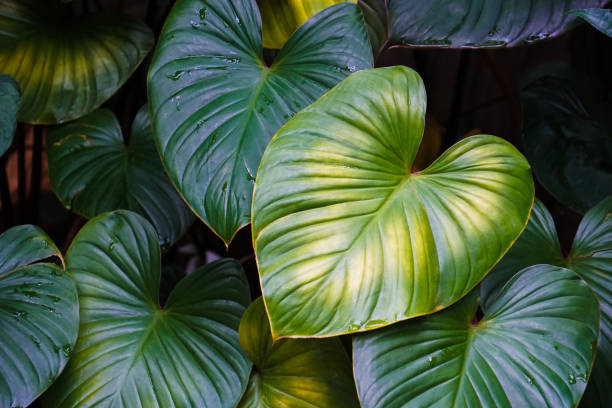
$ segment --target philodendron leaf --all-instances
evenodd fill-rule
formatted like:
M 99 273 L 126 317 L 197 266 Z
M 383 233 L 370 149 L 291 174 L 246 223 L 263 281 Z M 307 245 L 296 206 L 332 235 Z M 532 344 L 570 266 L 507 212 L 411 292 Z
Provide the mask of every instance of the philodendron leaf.
M 2 156 L 11 145 L 17 122 L 16 120 L 20 102 L 20 93 L 18 84 L 13 78 L 7 75 L 0 74 L 0 156 Z
M 497 298 L 492 301 L 483 319 L 477 323 L 472 322 L 478 306 L 478 290 L 473 292 L 447 310 L 369 333 L 356 336 L 353 340 L 353 363 L 358 392 L 363 407 L 487 407 L 575 407 L 585 388 L 595 353 L 599 317 L 597 301 L 586 284 L 573 271 L 549 265 L 538 265 L 520 271 L 505 285 Z
M 265 48 L 280 49 L 297 29 L 305 22 L 316 14 L 325 9 L 336 4 L 348 2 L 357 3 L 357 0 L 299 0 L 295 1 L 277 0 L 256 0 L 261 13 L 263 45 Z
M 316 15 L 297 30 L 280 52 L 271 66 L 267 67 L 262 56 L 261 23 L 255 0 L 233 0 L 209 2 L 198 0 L 183 0 L 176 3 L 168 18 L 150 70 L 148 83 L 154 134 L 163 160 L 172 180 L 194 212 L 228 244 L 238 229 L 249 223 L 253 185 L 262 153 L 273 134 L 294 114 L 311 103 L 353 71 L 371 67 L 373 63 L 362 15 L 355 4 L 343 4 L 331 7 Z
M 533 183 L 528 162 L 512 145 L 497 137 L 483 135 L 467 138 L 453 146 L 422 172 L 411 171 L 424 129 L 426 95 L 422 81 L 416 72 L 406 67 L 390 67 L 354 73 L 316 102 L 298 114 L 277 133 L 264 154 L 255 187 L 253 209 L 253 236 L 264 296 L 274 336 L 327 336 L 370 329 L 435 311 L 454 303 L 472 289 L 502 256 L 526 225 L 533 199 Z
M 174 188 L 164 170 L 156 150 L 150 126 L 147 107 L 143 106 L 137 114 L 132 126 L 129 143 L 124 142 L 119 122 L 111 111 L 104 109 L 96 111 L 76 121 L 50 132 L 47 137 L 47 151 L 51 186 L 62 203 L 76 213 L 88 218 L 116 209 L 129 209 L 146 217 L 156 228 L 162 246 L 171 245 L 193 222 L 193 215 Z
M 589 9 L 574 10 L 569 13 L 570 14 L 577 16 L 581 18 L 598 30 L 609 37 L 612 37 L 612 10 L 608 9 L 591 8 Z
M 562 266 L 571 269 L 581 277 L 597 295 L 601 310 L 601 326 L 596 363 L 584 399 L 584 406 L 603 407 L 612 406 L 612 390 L 609 385 L 612 374 L 612 197 L 609 196 L 585 215 L 579 227 L 569 256 L 565 257 L 561 251 L 554 223 L 550 214 L 541 202 L 536 201 L 528 225 L 515 244 L 483 282 L 482 291 L 485 298 L 493 298 L 501 291 L 514 270 L 537 264 L 545 263 Z M 484 305 L 488 310 L 489 306 L 485 301 Z
M 532 81 L 521 90 L 521 100 L 523 107 L 525 148 L 537 178 L 545 188 L 563 204 L 583 213 L 587 211 L 612 192 L 612 173 L 609 164 L 612 159 L 612 118 L 610 114 L 612 107 L 612 99 L 591 94 L 599 92 L 599 87 L 593 83 L 583 83 L 577 75 L 560 73 L 543 76 Z
M 0 72 L 12 75 L 20 85 L 23 96 L 19 117 L 20 122 L 54 124 L 78 118 L 92 111 L 111 96 L 129 77 L 144 58 L 153 45 L 153 34 L 143 23 L 131 17 L 105 14 L 91 14 L 74 18 L 64 14 L 65 9 L 43 0 L 0 0 Z
M 609 0 L 499 0 L 493 1 L 471 0 L 456 1 L 440 0 L 427 1 L 417 0 L 386 0 L 389 22 L 389 40 L 391 44 L 410 46 L 449 47 L 455 48 L 508 47 L 531 43 L 558 36 L 574 26 L 576 17 L 567 13 L 571 10 L 589 7 L 601 7 Z M 381 8 L 385 0 L 364 0 L 372 7 Z M 383 30 L 378 30 L 378 36 L 382 35 Z
M 0 407 L 26 407 L 51 384 L 64 368 L 77 338 L 78 326 L 78 308 L 77 293 L 74 281 L 63 269 L 53 264 L 40 262 L 49 257 L 57 257 L 61 259 L 61 255 L 49 237 L 40 228 L 28 225 L 12 228 L 0 235 L 0 348 Z
M 387 10 L 385 0 L 359 0 L 358 4 L 363 13 L 367 29 L 369 39 L 372 46 L 373 53 L 376 58 L 382 50 L 382 48 L 389 38 L 389 28 L 387 18 Z
M 181 280 L 171 293 L 164 308 L 158 302 L 160 279 L 160 250 L 157 236 L 152 226 L 141 216 L 123 209 L 98 216 L 87 223 L 74 240 L 66 256 L 66 266 L 77 282 L 81 310 L 80 335 L 73 356 L 61 377 L 45 396 L 47 407 L 111 406 L 116 407 L 234 407 L 246 386 L 251 365 L 241 349 L 238 338 L 238 328 L 241 317 L 249 302 L 248 285 L 240 264 L 235 260 L 225 259 L 208 264 Z
M 350 361 L 339 338 L 321 339 L 283 339 L 273 342 L 268 319 L 262 299 L 259 298 L 249 306 L 242 319 L 239 332 L 241 345 L 253 363 L 254 367 L 247 390 L 238 406 L 240 408 L 314 408 L 359 407 L 353 379 Z

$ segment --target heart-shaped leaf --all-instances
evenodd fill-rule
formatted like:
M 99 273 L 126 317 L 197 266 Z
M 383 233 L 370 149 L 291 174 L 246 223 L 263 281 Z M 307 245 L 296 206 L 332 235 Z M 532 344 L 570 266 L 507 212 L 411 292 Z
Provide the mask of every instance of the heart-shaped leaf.
M 604 95 L 599 95 L 601 87 L 596 84 L 584 81 L 575 73 L 559 73 L 543 75 L 532 81 L 521 90 L 521 100 L 523 107 L 525 148 L 537 178 L 545 188 L 563 204 L 583 213 L 587 211 L 612 192 L 612 173 L 609 164 L 612 159 L 612 118 L 610 114 L 612 107 L 612 100 Z
M 243 408 L 252 408 L 303 407 L 314 408 L 359 407 L 352 375 L 351 363 L 339 338 L 319 339 L 283 339 L 273 342 L 268 319 L 262 299 L 259 298 L 249 306 L 242 319 L 239 331 L 241 344 L 254 365 L 248 388 L 238 407 Z
M 204 266 L 180 281 L 171 293 L 165 306 L 161 308 L 158 303 L 161 265 L 158 238 L 152 226 L 141 216 L 123 209 L 96 217 L 88 222 L 73 241 L 66 257 L 67 266 L 77 282 L 81 312 L 80 335 L 73 356 L 61 377 L 45 395 L 47 406 L 54 407 L 111 406 L 116 407 L 234 407 L 246 387 L 251 365 L 241 349 L 238 337 L 239 321 L 249 302 L 249 288 L 238 261 L 224 259 Z
M 590 24 L 595 28 L 601 32 L 609 37 L 612 37 L 612 10 L 608 9 L 591 8 L 589 9 L 574 10 L 569 13 L 577 16 L 581 18 Z
M 261 13 L 263 45 L 265 48 L 280 49 L 297 29 L 310 18 L 321 11 L 331 6 L 341 3 L 348 2 L 357 3 L 357 0 L 301 0 L 289 2 L 285 0 L 258 0 L 257 2 Z
M 354 73 L 316 102 L 298 114 L 279 131 L 264 153 L 255 188 L 253 208 L 253 236 L 264 296 L 274 336 L 326 336 L 370 329 L 438 310 L 453 303 L 470 291 L 502 256 L 525 226 L 533 200 L 533 183 L 528 162 L 512 145 L 494 136 L 474 136 L 458 142 L 422 172 L 410 172 L 423 134 L 426 97 L 423 84 L 417 73 L 407 67 L 390 67 Z
M 22 93 L 22 102 L 18 120 L 30 123 L 54 124 L 78 118 L 92 111 L 111 96 L 129 77 L 144 58 L 153 45 L 153 34 L 143 23 L 131 17 L 105 14 L 93 14 L 77 17 L 68 16 L 65 7 L 58 7 L 46 0 L 0 0 L 0 72 L 12 75 L 20 85 Z
M 16 126 L 16 120 L 20 102 L 20 94 L 17 82 L 11 77 L 7 75 L 0 74 L 0 156 L 2 156 L 11 145 Z
M 74 122 L 50 132 L 47 137 L 47 149 L 51 185 L 61 202 L 76 213 L 88 218 L 116 209 L 127 209 L 137 212 L 150 220 L 157 230 L 162 246 L 172 244 L 193 222 L 193 215 L 176 191 L 164 171 L 155 147 L 146 105 L 137 114 L 133 123 L 129 140 L 126 147 L 118 120 L 111 111 L 104 109 L 96 111 Z
M 163 160 L 172 180 L 194 212 L 228 244 L 238 229 L 249 223 L 253 184 L 262 153 L 273 134 L 294 114 L 314 101 L 352 71 L 371 67 L 373 63 L 361 13 L 354 4 L 343 4 L 331 7 L 315 16 L 297 30 L 268 68 L 263 60 L 260 17 L 255 0 L 231 0 L 206 3 L 200 0 L 185 0 L 177 3 L 169 15 L 152 63 L 148 81 L 154 134 Z
M 1 334 L 0 349 L 0 407 L 26 407 L 50 385 L 64 368 L 77 338 L 78 326 L 78 304 L 75 284 L 71 277 L 58 266 L 48 263 L 35 263 L 50 257 L 62 257 L 49 237 L 37 227 L 27 225 L 12 228 L 0 235 L 0 330 Z
M 565 257 L 561 251 L 553 219 L 542 203 L 536 200 L 528 225 L 515 244 L 483 282 L 482 291 L 486 298 L 495 298 L 512 275 L 512 271 L 532 265 L 545 263 L 569 268 L 579 275 L 597 295 L 601 310 L 601 326 L 596 363 L 584 399 L 587 406 L 612 407 L 612 390 L 608 384 L 612 374 L 612 195 L 587 212 L 579 227 L 569 256 Z M 488 310 L 489 306 L 485 301 L 484 305 Z
M 576 17 L 568 14 L 569 10 L 602 6 L 609 0 L 523 0 L 507 1 L 503 0 L 493 1 L 471 0 L 458 1 L 438 0 L 429 1 L 415 0 L 365 0 L 370 5 L 377 3 L 376 7 L 380 8 L 386 1 L 389 20 L 389 43 L 408 46 L 449 47 L 456 48 L 509 47 L 536 42 L 558 36 L 574 26 Z
M 419 407 L 575 407 L 585 388 L 595 353 L 599 317 L 597 301 L 585 283 L 573 271 L 549 265 L 539 265 L 519 271 L 503 288 L 498 297 L 492 301 L 483 319 L 479 323 L 472 322 L 478 308 L 478 290 L 475 291 L 447 310 L 370 333 L 357 336 L 353 339 L 353 366 L 360 400 L 364 408 L 379 407 L 387 408 L 412 406 Z

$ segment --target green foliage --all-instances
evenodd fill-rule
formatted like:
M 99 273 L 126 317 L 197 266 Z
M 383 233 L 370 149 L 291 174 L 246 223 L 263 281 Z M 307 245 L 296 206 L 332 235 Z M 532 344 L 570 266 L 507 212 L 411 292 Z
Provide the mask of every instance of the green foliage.
M 77 339 L 78 325 L 78 310 L 77 293 L 74 281 L 63 269 L 44 260 L 50 257 L 61 257 L 55 245 L 40 228 L 28 225 L 12 228 L 0 235 L 0 329 L 2 333 L 2 340 L 0 344 L 0 406 L 5 407 L 27 406 L 54 381 L 63 369 L 71 355 L 71 351 Z
M 271 142 L 264 155 L 255 188 L 253 208 L 253 235 L 264 296 L 274 336 L 326 336 L 371 329 L 441 309 L 457 301 L 473 288 L 502 256 L 526 225 L 533 198 L 533 183 L 528 162 L 512 145 L 496 137 L 481 135 L 466 139 L 453 146 L 424 171 L 411 172 L 424 129 L 426 96 L 421 79 L 412 69 L 393 67 L 355 73 L 286 124 Z M 320 311 L 314 317 L 310 308 Z
M 159 406 L 234 407 L 246 386 L 251 365 L 241 349 L 238 338 L 238 328 L 241 316 L 249 302 L 248 286 L 241 267 L 236 261 L 227 259 L 206 265 L 180 281 L 171 293 L 165 305 L 161 307 L 158 300 L 161 270 L 159 240 L 152 226 L 141 216 L 122 209 L 96 217 L 87 223 L 73 241 L 66 257 L 67 268 L 77 282 L 80 308 L 80 337 L 66 370 L 44 398 L 49 407 L 75 407 L 85 405 L 107 404 L 118 407 Z
M 100 0 L 0 0 L 0 407 L 183 407 L 187 408 L 562 407 L 610 408 L 612 404 L 612 153 L 610 12 L 607 0 L 180 0 L 122 1 Z M 473 52 L 470 48 L 525 47 L 514 50 Z M 554 54 L 564 61 L 532 67 Z M 530 49 L 526 45 L 559 37 Z
M 149 92 L 154 134 L 160 152 L 171 179 L 195 213 L 228 245 L 237 231 L 250 221 L 251 195 L 261 156 L 272 135 L 294 114 L 311 103 L 351 72 L 372 67 L 372 59 L 361 15 L 356 5 L 346 4 L 333 7 L 319 14 L 296 31 L 269 67 L 263 59 L 260 16 L 253 0 L 232 0 L 203 4 L 200 0 L 178 2 L 171 12 L 161 36 L 149 74 Z
M 248 388 L 238 407 L 243 408 L 266 408 L 287 407 L 306 408 L 310 407 L 333 408 L 342 406 L 347 408 L 359 406 L 352 376 L 350 360 L 338 338 L 322 339 L 281 339 L 273 342 L 268 319 L 262 298 L 258 298 L 246 311 L 240 324 L 240 341 L 246 353 L 254 364 Z
M 478 291 L 473 292 L 447 310 L 367 334 L 356 336 L 353 341 L 355 376 L 361 403 L 367 407 L 437 406 L 444 407 L 471 407 L 475 406 L 508 407 L 576 406 L 585 388 L 595 353 L 599 317 L 597 301 L 585 283 L 572 271 L 548 265 L 540 265 L 524 269 L 514 275 L 494 298 L 483 297 L 482 301 L 489 304 L 484 317 L 477 323 L 472 322 L 478 307 Z
M 551 264 L 571 269 L 583 279 L 597 296 L 601 310 L 601 324 L 596 363 L 593 370 L 593 378 L 585 395 L 587 406 L 612 406 L 612 393 L 609 387 L 608 380 L 612 374 L 612 200 L 611 195 L 585 214 L 579 226 L 570 252 L 567 257 L 562 254 L 554 222 L 549 212 L 541 202 L 536 201 L 529 223 L 515 245 L 487 277 L 482 286 L 484 299 L 495 298 L 515 271 L 535 264 Z M 489 305 L 484 300 L 483 305 L 488 309 Z
M 18 84 L 13 78 L 7 75 L 0 74 L 0 156 L 2 156 L 11 145 L 16 126 L 16 120 L 20 102 L 20 93 Z
M 60 201 L 74 212 L 89 218 L 114 209 L 127 209 L 137 212 L 153 223 L 160 238 L 160 244 L 165 248 L 177 240 L 193 221 L 193 216 L 172 185 L 164 171 L 155 147 L 151 130 L 147 107 L 143 106 L 137 114 L 132 125 L 129 141 L 124 140 L 119 123 L 113 113 L 105 109 L 96 111 L 67 125 L 50 132 L 46 140 L 51 184 Z
M 0 72 L 13 76 L 19 84 L 22 92 L 22 101 L 19 117 L 20 121 L 31 123 L 54 124 L 78 118 L 92 111 L 113 94 L 130 76 L 142 61 L 153 45 L 152 33 L 146 25 L 132 17 L 104 14 L 91 14 L 76 18 L 66 15 L 64 8 L 54 6 L 51 2 L 44 0 L 0 0 Z

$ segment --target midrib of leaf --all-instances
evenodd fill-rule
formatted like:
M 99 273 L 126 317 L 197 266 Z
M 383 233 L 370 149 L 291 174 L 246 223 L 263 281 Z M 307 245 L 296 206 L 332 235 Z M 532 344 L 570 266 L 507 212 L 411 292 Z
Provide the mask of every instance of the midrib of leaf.
M 472 352 L 471 347 L 474 338 L 478 331 L 478 327 L 473 327 L 469 321 L 468 323 L 467 334 L 465 342 L 465 349 L 462 355 L 463 358 L 461 368 L 459 372 L 459 381 L 452 402 L 451 407 L 457 407 L 457 400 L 466 378 L 465 372 L 468 360 Z
M 152 311 L 153 315 L 152 321 L 145 330 L 140 340 L 137 348 L 130 359 L 129 366 L 125 370 L 123 375 L 121 375 L 118 381 L 119 386 L 114 393 L 114 401 L 117 401 L 117 397 L 119 400 L 119 406 L 121 406 L 121 392 L 125 383 L 125 380 L 129 375 L 134 365 L 140 357 L 147 342 L 153 333 L 160 320 L 164 319 L 164 312 L 155 305 L 155 310 Z

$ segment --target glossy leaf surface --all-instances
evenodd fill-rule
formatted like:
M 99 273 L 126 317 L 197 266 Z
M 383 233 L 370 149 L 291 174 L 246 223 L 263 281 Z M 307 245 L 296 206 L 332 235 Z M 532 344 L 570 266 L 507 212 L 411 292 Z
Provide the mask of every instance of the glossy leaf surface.
M 153 45 L 153 34 L 143 23 L 131 17 L 106 14 L 91 14 L 76 18 L 68 16 L 64 9 L 44 0 L 0 0 L 0 73 L 12 75 L 20 85 L 22 93 L 22 102 L 18 120 L 30 123 L 54 124 L 78 118 L 92 111 L 111 96 L 129 77 L 144 58 Z
M 581 18 L 590 24 L 595 28 L 601 32 L 609 37 L 612 37 L 612 10 L 608 9 L 591 8 L 591 9 L 574 10 L 569 13 Z
M 553 219 L 542 203 L 536 201 L 530 220 L 525 230 L 508 253 L 485 279 L 482 286 L 484 298 L 494 298 L 511 276 L 511 270 L 544 263 L 562 266 L 573 270 L 586 282 L 596 295 L 599 301 L 601 313 L 600 335 L 596 362 L 584 399 L 584 406 L 605 407 L 612 405 L 612 390 L 609 385 L 609 380 L 612 376 L 612 198 L 611 195 L 587 213 L 580 224 L 569 256 L 564 257 L 561 251 Z
M 590 7 L 599 7 L 605 4 L 608 0 L 497 0 L 493 1 L 473 0 L 450 1 L 446 0 L 423 1 L 419 0 L 386 0 L 389 19 L 389 43 L 410 46 L 449 47 L 456 48 L 509 47 L 527 44 L 558 36 L 575 25 L 576 17 L 567 13 L 571 10 Z M 367 0 L 363 2 L 378 8 L 383 7 L 384 0 Z
M 520 271 L 505 285 L 498 298 L 492 301 L 482 320 L 477 324 L 472 323 L 478 304 L 478 291 L 474 291 L 455 305 L 444 311 L 355 337 L 353 341 L 353 362 L 358 391 L 363 408 L 380 407 L 388 408 L 412 406 L 443 407 L 540 407 L 544 406 L 565 407 L 576 406 L 585 388 L 594 356 L 598 332 L 598 307 L 596 299 L 586 284 L 573 271 L 548 265 L 538 265 Z
M 387 18 L 387 9 L 385 4 L 385 0 L 359 0 L 358 4 L 362 10 L 374 56 L 377 57 L 381 51 L 383 46 L 389 37 L 389 30 Z
M 274 336 L 326 336 L 370 329 L 431 312 L 450 305 L 469 292 L 501 257 L 524 228 L 533 200 L 533 183 L 528 162 L 513 146 L 497 137 L 482 135 L 468 138 L 454 145 L 425 170 L 413 173 L 411 169 L 423 135 L 426 97 L 422 81 L 416 72 L 406 67 L 390 67 L 355 73 L 287 123 L 271 142 L 264 155 L 255 188 L 253 210 L 253 235 L 264 296 Z
M 87 223 L 74 240 L 66 257 L 67 267 L 77 282 L 81 314 L 80 335 L 73 356 L 61 377 L 45 396 L 46 407 L 109 406 L 116 407 L 234 407 L 246 386 L 251 365 L 241 349 L 238 338 L 239 321 L 249 302 L 248 284 L 238 261 L 224 259 L 204 266 L 180 281 L 171 293 L 164 308 L 158 302 L 160 279 L 160 251 L 157 236 L 152 226 L 142 217 L 129 211 L 121 210 L 96 217 Z
M 25 225 L 12 228 L 0 235 L 0 330 L 2 334 L 0 344 L 0 406 L 5 407 L 27 406 L 50 385 L 64 368 L 77 338 L 78 324 L 78 304 L 75 284 L 71 277 L 62 269 L 54 264 L 38 262 L 50 257 L 61 257 L 58 250 L 48 236 L 37 227 Z
M 371 67 L 373 63 L 362 15 L 355 4 L 343 4 L 331 7 L 318 14 L 298 29 L 281 50 L 270 67 L 266 66 L 262 56 L 261 24 L 255 0 L 232 0 L 206 3 L 200 0 L 187 0 L 176 3 L 167 21 L 149 73 L 149 92 L 154 133 L 163 160 L 172 180 L 194 212 L 228 244 L 238 229 L 249 223 L 253 185 L 262 153 L 273 134 L 294 114 L 312 102 L 353 71 Z
M 16 120 L 20 102 L 20 96 L 19 87 L 16 81 L 11 76 L 0 74 L 0 156 L 2 156 L 10 146 L 12 142 L 17 123 Z
M 536 176 L 543 186 L 563 204 L 583 213 L 587 211 L 612 192 L 612 173 L 609 164 L 612 159 L 612 118 L 610 114 L 612 107 L 612 100 L 598 95 L 600 88 L 596 83 L 587 83 L 570 75 L 554 73 L 537 78 L 521 90 L 521 100 L 523 107 L 525 148 Z
M 96 111 L 74 122 L 50 132 L 47 137 L 47 149 L 51 186 L 62 203 L 76 213 L 88 218 L 116 209 L 129 209 L 142 215 L 152 222 L 158 233 L 161 245 L 171 245 L 193 222 L 193 215 L 174 188 L 164 170 L 155 147 L 146 105 L 137 114 L 133 123 L 128 145 L 124 140 L 118 120 L 111 111 L 104 109 Z
M 353 379 L 350 361 L 340 340 L 336 338 L 326 339 L 282 339 L 273 343 L 268 319 L 262 299 L 258 298 L 246 311 L 240 324 L 240 341 L 242 346 L 254 365 L 248 388 L 238 407 L 243 408 L 314 408 L 359 407 Z
M 264 48 L 280 49 L 297 29 L 310 18 L 319 12 L 331 6 L 346 2 L 352 2 L 356 4 L 357 0 L 299 0 L 295 1 L 279 0 L 258 0 L 257 2 L 260 10 L 262 22 L 262 32 L 263 44 Z

